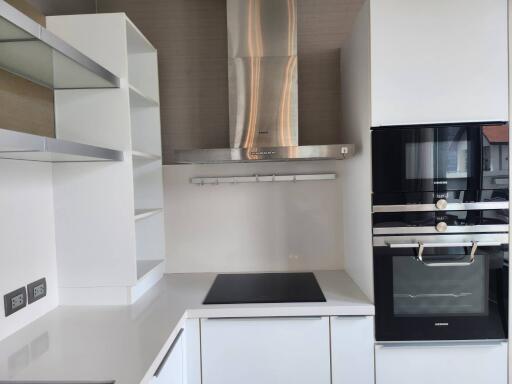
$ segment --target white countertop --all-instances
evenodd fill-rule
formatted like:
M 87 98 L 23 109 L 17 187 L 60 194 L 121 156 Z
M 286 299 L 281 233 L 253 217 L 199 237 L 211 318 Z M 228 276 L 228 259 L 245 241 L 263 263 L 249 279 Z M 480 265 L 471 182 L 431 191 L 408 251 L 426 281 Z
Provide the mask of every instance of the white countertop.
M 0 342 L 0 381 L 114 381 L 118 384 L 134 384 L 147 381 L 158 362 L 159 357 L 163 355 L 182 326 L 185 318 L 216 317 L 310 316 L 326 315 L 374 315 L 374 307 L 344 271 L 314 272 L 327 301 L 323 303 L 238 304 L 234 305 L 201 305 L 214 279 L 217 274 L 177 274 L 167 275 L 135 304 L 131 306 L 65 306 L 59 307 L 8 338 Z

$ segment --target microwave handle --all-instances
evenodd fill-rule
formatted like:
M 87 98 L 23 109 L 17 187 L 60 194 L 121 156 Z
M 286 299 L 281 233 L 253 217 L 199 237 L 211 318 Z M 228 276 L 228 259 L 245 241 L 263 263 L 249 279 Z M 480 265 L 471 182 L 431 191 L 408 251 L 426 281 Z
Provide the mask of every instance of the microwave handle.
M 469 266 L 473 264 L 475 260 L 477 248 L 479 247 L 492 246 L 498 246 L 503 245 L 499 242 L 484 242 L 470 241 L 472 242 L 448 243 L 425 243 L 421 242 L 408 244 L 388 244 L 390 248 L 419 248 L 417 257 L 416 257 L 418 261 L 422 262 L 425 266 L 432 267 L 452 267 Z M 424 248 L 433 248 L 435 247 L 471 247 L 470 257 L 469 261 L 459 262 L 428 262 L 423 259 L 423 254 Z

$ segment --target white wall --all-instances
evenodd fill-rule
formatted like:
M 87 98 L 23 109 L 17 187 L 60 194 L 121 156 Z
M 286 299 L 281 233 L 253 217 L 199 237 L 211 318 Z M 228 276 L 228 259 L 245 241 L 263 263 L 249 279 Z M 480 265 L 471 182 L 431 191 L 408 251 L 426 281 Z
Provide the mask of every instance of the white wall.
M 55 244 L 53 196 L 52 183 L 52 164 L 5 160 L 0 160 L 0 295 L 2 303 L 0 310 L 0 340 L 6 337 L 57 306 L 58 302 L 58 292 Z M 3 307 L 3 295 L 34 281 L 46 276 L 48 293 L 46 297 L 5 318 Z
M 164 167 L 165 220 L 167 255 L 167 272 L 215 272 L 343 269 L 341 193 L 343 162 L 322 162 L 240 164 L 220 165 L 169 165 Z M 288 183 L 272 183 L 206 186 L 190 185 L 189 178 L 197 176 L 220 176 L 235 175 L 313 173 L 318 172 L 337 172 L 339 177 L 336 181 L 319 181 Z

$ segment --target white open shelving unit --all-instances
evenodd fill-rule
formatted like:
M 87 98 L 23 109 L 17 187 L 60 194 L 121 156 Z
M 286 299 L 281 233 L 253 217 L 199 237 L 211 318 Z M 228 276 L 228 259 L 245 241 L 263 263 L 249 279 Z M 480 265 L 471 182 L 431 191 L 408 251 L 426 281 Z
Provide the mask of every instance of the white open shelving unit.
M 52 90 L 63 89 L 115 89 L 120 87 L 120 78 L 51 32 L 5 1 L 0 0 L 0 68 L 11 73 Z M 0 159 L 46 162 L 84 162 L 123 161 L 123 153 L 107 146 L 103 147 L 69 140 L 64 140 L 58 136 L 54 137 L 46 137 L 10 130 L 9 126 L 0 128 Z
M 57 245 L 62 304 L 131 304 L 162 277 L 165 267 L 165 255 L 160 113 L 157 59 L 157 51 L 124 13 L 107 14 L 56 16 L 47 18 L 48 28 L 59 37 L 73 45 L 102 65 L 121 79 L 120 89 L 82 90 L 58 90 L 55 95 L 57 132 L 62 138 L 92 145 L 104 145 L 124 152 L 125 161 L 116 165 L 100 166 L 82 165 L 80 179 L 66 180 L 70 170 L 64 163 L 56 165 L 54 173 L 55 178 Z M 76 226 L 66 226 L 67 219 L 72 214 Z

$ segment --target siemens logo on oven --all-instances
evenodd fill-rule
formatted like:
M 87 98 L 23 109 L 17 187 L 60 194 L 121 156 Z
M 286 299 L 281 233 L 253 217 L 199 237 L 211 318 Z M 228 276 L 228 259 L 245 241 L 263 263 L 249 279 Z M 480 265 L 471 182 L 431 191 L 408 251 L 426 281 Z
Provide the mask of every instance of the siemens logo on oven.
M 436 322 L 435 325 L 436 327 L 449 326 L 449 323 L 443 322 Z
M 449 183 L 445 180 L 443 181 L 434 181 L 433 184 L 436 185 L 446 185 Z

